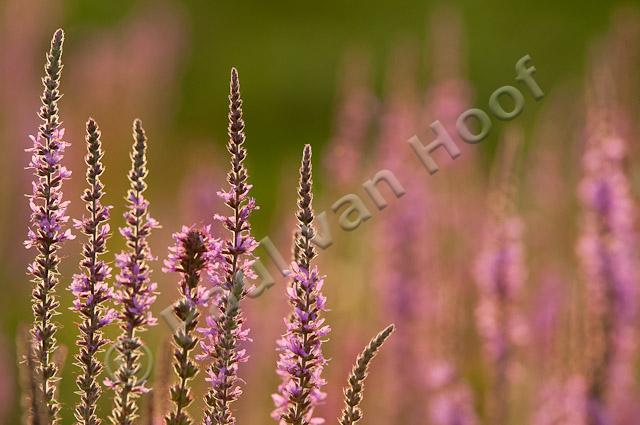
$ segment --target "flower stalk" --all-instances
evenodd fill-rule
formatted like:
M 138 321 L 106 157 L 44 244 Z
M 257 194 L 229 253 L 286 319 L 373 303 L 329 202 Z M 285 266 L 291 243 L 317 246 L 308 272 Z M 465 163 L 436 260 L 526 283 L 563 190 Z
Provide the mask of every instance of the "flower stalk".
M 120 366 L 113 379 L 106 382 L 115 392 L 115 406 L 111 419 L 113 425 L 132 425 L 137 417 L 138 408 L 137 401 L 139 395 L 147 391 L 144 379 L 138 380 L 136 375 L 140 368 L 140 348 L 144 345 L 138 334 L 157 321 L 151 314 L 151 306 L 155 300 L 156 283 L 150 281 L 150 270 L 148 262 L 153 259 L 147 240 L 152 230 L 159 227 L 158 222 L 150 216 L 148 211 L 149 203 L 144 196 L 147 185 L 145 180 L 147 176 L 146 159 L 147 139 L 141 121 L 136 119 L 133 125 L 133 135 L 134 141 L 131 155 L 132 167 L 129 174 L 130 186 L 127 197 L 129 207 L 125 215 L 126 226 L 120 229 L 129 250 L 116 255 L 116 264 L 120 271 L 116 278 L 117 289 L 114 298 L 120 307 L 119 316 L 121 332 L 116 345 L 120 360 Z
M 272 395 L 276 407 L 271 416 L 281 424 L 306 425 L 319 422 L 323 419 L 313 417 L 315 407 L 325 399 L 326 395 L 321 389 L 326 383 L 321 375 L 327 362 L 322 353 L 323 338 L 328 335 L 330 328 L 324 324 L 325 319 L 321 317 L 326 308 L 326 298 L 321 292 L 325 277 L 320 276 L 317 267 L 311 267 L 311 261 L 316 255 L 312 242 L 314 231 L 312 224 L 314 217 L 312 206 L 312 184 L 311 147 L 306 144 L 303 154 L 298 192 L 298 209 L 297 213 L 298 227 L 294 242 L 294 261 L 291 266 L 291 283 L 287 289 L 292 312 L 286 321 L 286 331 L 278 343 L 280 353 L 277 365 L 277 371 L 282 380 L 276 393 Z
M 35 361 L 36 372 L 47 420 L 51 424 L 58 424 L 60 407 L 56 397 L 56 387 L 58 368 L 53 359 L 57 346 L 55 335 L 57 331 L 57 325 L 53 320 L 58 313 L 59 303 L 55 295 L 55 289 L 59 280 L 59 266 L 60 260 L 58 252 L 63 242 L 73 238 L 71 231 L 65 228 L 69 218 L 66 214 L 68 201 L 63 201 L 62 184 L 72 173 L 60 164 L 68 143 L 63 140 L 64 134 L 58 115 L 58 102 L 61 97 L 59 89 L 63 65 L 61 60 L 63 51 L 64 33 L 60 28 L 54 34 L 49 52 L 46 56 L 45 75 L 43 81 L 44 90 L 41 99 L 42 105 L 38 114 L 42 121 L 36 136 L 30 136 L 34 146 L 26 150 L 32 154 L 31 160 L 27 168 L 33 170 L 33 191 L 29 198 L 31 212 L 30 227 L 25 245 L 27 249 L 36 248 L 37 256 L 27 270 L 35 286 L 32 292 L 32 307 L 34 318 L 31 334 L 34 341 Z
M 86 125 L 87 154 L 84 159 L 87 166 L 86 179 L 88 185 L 81 198 L 89 215 L 74 222 L 75 226 L 88 238 L 83 247 L 81 264 L 82 272 L 74 276 L 70 289 L 75 297 L 72 309 L 79 313 L 82 320 L 79 325 L 80 334 L 76 344 L 81 348 L 76 356 L 76 365 L 81 368 L 82 373 L 77 376 L 76 383 L 79 390 L 80 400 L 75 409 L 75 417 L 80 425 L 98 425 L 102 422 L 96 414 L 96 405 L 101 393 L 101 388 L 98 382 L 98 378 L 103 368 L 102 363 L 97 359 L 97 355 L 108 341 L 102 336 L 102 329 L 116 318 L 115 310 L 106 310 L 104 303 L 112 298 L 112 292 L 106 281 L 110 278 L 111 268 L 101 258 L 106 252 L 106 241 L 110 237 L 109 214 L 110 206 L 104 206 L 101 201 L 105 193 L 100 177 L 104 170 L 102 163 L 103 153 L 100 139 L 101 133 L 94 119 L 89 119 Z
M 169 257 L 165 262 L 164 272 L 176 272 L 181 275 L 180 286 L 181 299 L 174 305 L 174 314 L 183 323 L 173 335 L 174 347 L 174 369 L 179 381 L 171 387 L 170 392 L 171 399 L 175 405 L 173 411 L 166 416 L 165 421 L 166 425 L 189 425 L 193 423 L 186 410 L 193 400 L 189 383 L 197 374 L 199 370 L 198 366 L 192 359 L 191 353 L 199 342 L 195 333 L 199 317 L 198 306 L 207 302 L 208 293 L 201 284 L 202 274 L 210 268 L 214 259 L 219 255 L 219 245 L 210 235 L 208 227 L 202 230 L 194 228 L 183 227 L 182 231 L 174 234 L 175 246 L 170 249 Z
M 207 407 L 204 420 L 204 424 L 228 425 L 235 424 L 235 419 L 231 410 L 231 404 L 237 400 L 241 393 L 240 380 L 237 375 L 239 363 L 246 362 L 248 358 L 245 350 L 240 348 L 240 344 L 248 340 L 248 330 L 243 328 L 244 318 L 239 305 L 250 289 L 245 284 L 245 279 L 255 277 L 251 267 L 253 263 L 253 251 L 258 244 L 251 235 L 249 216 L 256 207 L 255 200 L 248 195 L 251 187 L 247 182 L 248 174 L 244 164 L 246 156 L 244 126 L 239 80 L 237 71 L 234 67 L 231 72 L 229 103 L 229 120 L 227 149 L 231 156 L 231 169 L 226 176 L 230 186 L 228 190 L 217 193 L 231 211 L 229 216 L 216 215 L 215 219 L 221 222 L 231 235 L 222 245 L 222 259 L 220 268 L 212 280 L 215 289 L 221 292 L 215 301 L 220 313 L 206 317 L 207 327 L 201 329 L 203 336 L 202 346 L 204 353 L 199 359 L 211 359 L 212 363 L 207 370 L 207 381 L 210 387 L 205 397 Z

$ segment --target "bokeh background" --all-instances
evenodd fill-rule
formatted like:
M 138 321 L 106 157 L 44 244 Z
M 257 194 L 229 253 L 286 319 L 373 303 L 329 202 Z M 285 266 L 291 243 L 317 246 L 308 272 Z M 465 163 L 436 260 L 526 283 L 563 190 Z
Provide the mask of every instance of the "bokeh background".
M 21 418 L 15 338 L 19 327 L 30 322 L 30 285 L 24 271 L 33 254 L 23 249 L 28 210 L 24 194 L 30 190 L 26 137 L 35 131 L 43 59 L 51 34 L 59 26 L 66 30 L 61 112 L 71 146 L 65 161 L 76 175 L 64 189 L 74 217 L 81 213 L 83 124 L 90 115 L 101 125 L 105 150 L 107 203 L 115 205 L 114 226 L 121 226 L 132 118 L 141 117 L 149 136 L 151 212 L 164 227 L 152 237 L 153 254 L 158 256 L 154 276 L 162 290 L 154 311 L 158 314 L 177 297 L 176 278 L 159 271 L 173 232 L 183 224 L 207 222 L 222 208 L 214 193 L 224 184 L 228 79 L 231 65 L 238 67 L 242 85 L 249 155 L 247 163 L 260 209 L 253 221 L 256 238 L 270 237 L 284 256 L 289 256 L 299 156 L 304 143 L 313 145 L 317 211 L 326 211 L 335 244 L 319 256 L 331 308 L 327 319 L 334 329 L 325 350 L 331 361 L 326 371 L 328 400 L 319 410 L 332 423 L 341 405 L 340 393 L 356 354 L 382 325 L 395 321 L 399 330 L 375 362 L 365 398 L 367 424 L 584 423 L 560 413 L 563 405 L 577 405 L 589 384 L 590 348 L 597 345 L 589 324 L 587 271 L 582 271 L 579 248 L 589 207 L 581 206 L 579 186 L 587 174 L 582 159 L 588 144 L 588 107 L 613 102 L 625 118 L 615 125 L 627 146 L 624 171 L 632 195 L 637 194 L 638 77 L 640 46 L 640 16 L 635 4 L 611 1 L 380 1 L 266 2 L 156 1 L 0 0 L 0 136 L 2 140 L 0 187 L 0 424 L 18 424 Z M 414 134 L 429 142 L 428 124 L 438 118 L 453 131 L 456 114 L 473 105 L 487 110 L 488 97 L 499 86 L 515 83 L 515 62 L 529 53 L 545 97 L 537 102 L 526 92 L 524 112 L 510 124 L 494 120 L 490 136 L 478 146 L 463 146 L 463 155 L 455 162 L 436 154 L 442 170 L 433 177 L 423 170 L 404 141 Z M 253 334 L 250 363 L 242 366 L 246 392 L 236 407 L 240 424 L 270 423 L 271 393 L 277 387 L 275 340 L 281 334 L 287 309 L 283 281 L 266 258 L 278 283 L 260 298 L 245 302 Z M 373 217 L 351 233 L 341 231 L 329 206 L 342 195 L 353 192 L 366 199 L 360 184 L 382 167 L 392 169 L 408 190 L 398 201 L 385 192 L 392 205 L 381 212 L 367 199 Z M 66 244 L 60 293 L 62 304 L 60 343 L 69 349 L 60 389 L 65 424 L 72 424 L 75 320 L 65 286 L 77 268 L 81 239 Z M 513 249 L 508 277 L 516 282 L 504 301 L 511 320 L 501 336 L 491 335 L 493 297 L 482 264 L 500 242 Z M 627 361 L 629 401 L 608 394 L 603 404 L 619 407 L 615 423 L 623 424 L 638 411 L 636 356 Z M 169 377 L 165 344 L 170 332 L 163 322 L 145 335 L 154 356 L 154 383 Z M 594 81 L 607 93 L 590 104 L 585 94 Z M 509 347 L 502 357 L 495 352 L 498 337 Z M 123 248 L 120 236 L 109 240 L 113 253 Z M 108 391 L 99 406 L 102 413 L 111 410 Z

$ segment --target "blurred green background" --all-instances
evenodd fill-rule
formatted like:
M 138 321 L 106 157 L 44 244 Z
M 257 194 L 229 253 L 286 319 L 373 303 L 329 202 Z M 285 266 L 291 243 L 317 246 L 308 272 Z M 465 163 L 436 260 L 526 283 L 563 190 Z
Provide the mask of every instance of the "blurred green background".
M 73 146 L 68 156 L 77 177 L 65 193 L 74 203 L 72 214 L 81 212 L 77 201 L 81 190 L 82 124 L 92 114 L 102 126 L 106 151 L 108 202 L 121 207 L 121 196 L 126 190 L 125 174 L 131 121 L 136 115 L 144 120 L 150 139 L 150 188 L 152 210 L 165 227 L 154 242 L 155 254 L 164 259 L 170 234 L 189 213 L 181 214 L 179 193 L 184 189 L 185 175 L 197 168 L 224 167 L 228 80 L 230 66 L 238 67 L 242 85 L 249 154 L 247 163 L 255 186 L 254 194 L 261 208 L 254 221 L 257 238 L 280 231 L 280 214 L 293 208 L 283 204 L 282 191 L 293 189 L 297 158 L 304 143 L 312 144 L 319 159 L 332 133 L 342 61 L 347 51 L 362 51 L 371 61 L 374 92 L 382 98 L 388 61 L 397 44 L 410 41 L 420 54 L 420 90 L 429 86 L 429 16 L 444 3 L 457 9 L 462 19 L 465 75 L 474 91 L 473 105 L 486 109 L 489 95 L 498 86 L 513 84 L 515 61 L 530 53 L 539 85 L 548 93 L 568 85 L 580 85 L 590 43 L 610 28 L 613 10 L 626 3 L 611 1 L 466 1 L 366 0 L 307 2 L 291 1 L 147 1 L 115 0 L 96 2 L 77 0 L 56 1 L 0 0 L 3 90 L 0 120 L 5 151 L 0 194 L 4 235 L 1 245 L 0 277 L 4 294 L 0 299 L 0 330 L 10 366 L 5 375 L 17 383 L 14 341 L 18 325 L 29 321 L 29 285 L 23 271 L 30 257 L 20 246 L 26 227 L 27 204 L 22 195 L 28 188 L 29 173 L 21 168 L 26 164 L 26 135 L 35 129 L 41 67 L 50 34 L 60 25 L 67 33 L 61 113 Z M 68 361 L 64 373 L 65 424 L 71 424 L 69 407 L 75 400 L 71 383 L 73 368 Z M 18 397 L 8 395 L 3 415 L 6 424 L 19 423 Z M 75 335 L 70 316 L 65 310 L 59 342 L 73 348 Z M 524 114 L 517 119 L 526 129 L 534 120 L 538 106 L 528 97 Z M 488 158 L 497 139 L 497 129 L 477 150 Z M 317 178 L 320 192 L 330 190 L 331 177 Z M 72 260 L 64 264 L 64 277 L 76 271 Z M 68 247 L 68 256 L 74 259 L 80 246 L 75 242 Z M 113 237 L 112 250 L 121 249 L 120 237 Z M 291 176 L 287 188 L 282 187 L 283 174 Z M 123 223 L 119 212 L 115 214 L 114 227 Z M 150 338 L 157 338 L 160 331 L 154 329 Z M 63 310 L 70 301 L 63 297 Z M 221 173 L 213 176 L 221 183 Z M 329 207 L 320 203 L 319 210 Z

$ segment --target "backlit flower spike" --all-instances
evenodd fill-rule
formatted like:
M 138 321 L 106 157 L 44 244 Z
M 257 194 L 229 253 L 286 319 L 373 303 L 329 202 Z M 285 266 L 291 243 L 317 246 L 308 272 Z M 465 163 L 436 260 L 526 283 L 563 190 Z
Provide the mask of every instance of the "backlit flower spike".
M 128 425 L 134 423 L 137 416 L 139 395 L 147 391 L 144 380 L 140 380 L 136 375 L 140 368 L 141 348 L 143 344 L 139 334 L 157 322 L 151 313 L 151 307 L 156 297 L 156 283 L 151 282 L 149 262 L 153 259 L 147 240 L 152 230 L 160 226 L 148 213 L 149 203 L 144 196 L 147 185 L 145 180 L 148 174 L 146 157 L 147 139 L 140 120 L 136 119 L 133 124 L 133 137 L 134 141 L 131 155 L 132 167 L 129 173 L 130 187 L 127 194 L 128 210 L 124 215 L 126 226 L 119 230 L 126 241 L 127 249 L 116 256 L 116 264 L 120 271 L 116 278 L 116 288 L 114 298 L 119 308 L 118 315 L 121 331 L 117 344 L 120 366 L 113 379 L 106 382 L 115 391 L 114 406 L 111 420 L 114 425 Z
M 322 351 L 322 345 L 330 330 L 322 316 L 326 309 L 326 299 L 322 293 L 324 277 L 319 275 L 317 267 L 311 265 L 311 261 L 315 256 L 315 250 L 311 244 L 314 233 L 312 223 L 314 216 L 312 206 L 311 149 L 309 145 L 304 148 L 298 193 L 298 210 L 297 214 L 298 226 L 294 242 L 294 261 L 291 266 L 290 283 L 287 289 L 287 293 L 292 312 L 285 321 L 285 333 L 278 342 L 279 359 L 277 363 L 277 372 L 282 381 L 277 390 L 272 396 L 275 406 L 271 416 L 280 424 L 291 424 L 302 425 L 323 423 L 324 419 L 314 416 L 314 409 L 327 397 L 321 388 L 326 384 L 321 374 L 327 362 Z
M 198 339 L 195 333 L 199 317 L 198 306 L 206 303 L 209 295 L 206 289 L 202 285 L 201 279 L 207 276 L 207 271 L 220 260 L 220 243 L 210 235 L 210 230 L 208 226 L 202 229 L 191 227 L 183 227 L 181 231 L 173 235 L 176 244 L 169 249 L 169 257 L 165 261 L 164 272 L 178 272 L 181 276 L 179 287 L 181 298 L 174 306 L 173 310 L 175 315 L 182 323 L 173 335 L 174 349 L 174 370 L 179 380 L 170 389 L 170 395 L 175 407 L 166 418 L 166 425 L 189 425 L 194 423 L 186 410 L 193 400 L 191 395 L 190 382 L 197 374 L 199 370 L 198 366 L 192 359 L 192 352 L 198 344 Z
M 112 298 L 112 292 L 107 283 L 111 275 L 111 269 L 102 258 L 106 252 L 106 242 L 110 235 L 110 228 L 108 223 L 110 206 L 103 205 L 101 200 L 105 193 L 104 186 L 100 180 L 104 167 L 102 163 L 103 153 L 100 139 L 101 133 L 94 119 L 89 119 L 86 125 L 87 154 L 84 159 L 87 166 L 86 179 L 88 185 L 82 196 L 88 215 L 75 222 L 75 227 L 87 237 L 82 250 L 81 273 L 74 275 L 70 289 L 75 297 L 72 309 L 78 312 L 81 319 L 79 326 L 80 333 L 77 342 L 80 351 L 76 356 L 76 365 L 80 367 L 81 371 L 76 380 L 80 396 L 80 400 L 75 409 L 75 417 L 80 425 L 99 425 L 102 421 L 96 414 L 96 406 L 101 393 L 101 389 L 98 378 L 103 368 L 101 360 L 96 357 L 108 341 L 103 337 L 102 328 L 116 319 L 116 312 L 105 307 L 104 303 Z
M 390 325 L 372 339 L 364 350 L 358 357 L 349 377 L 348 382 L 348 387 L 344 389 L 345 405 L 339 420 L 340 425 L 352 425 L 358 422 L 362 418 L 363 414 L 360 405 L 363 398 L 364 382 L 367 376 L 369 365 L 384 343 L 395 329 L 395 325 Z
M 222 244 L 222 258 L 219 269 L 211 275 L 211 282 L 218 295 L 214 301 L 220 313 L 207 316 L 205 320 L 207 326 L 201 329 L 203 354 L 197 358 L 212 361 L 207 370 L 206 380 L 209 384 L 209 390 L 205 397 L 206 407 L 204 424 L 227 425 L 235 424 L 236 420 L 231 410 L 231 404 L 236 401 L 242 392 L 240 387 L 241 381 L 237 374 L 239 363 L 247 361 L 248 357 L 241 345 L 249 340 L 248 330 L 244 328 L 244 317 L 240 308 L 240 303 L 252 288 L 244 281 L 255 276 L 252 266 L 254 260 L 253 252 L 257 244 L 251 233 L 249 218 L 253 210 L 257 209 L 256 202 L 248 195 L 252 185 L 247 183 L 248 175 L 244 162 L 246 156 L 244 126 L 242 115 L 242 102 L 237 70 L 233 68 L 231 72 L 229 103 L 229 120 L 227 149 L 231 156 L 231 168 L 227 175 L 229 186 L 228 190 L 217 193 L 231 211 L 229 216 L 216 215 L 215 219 L 221 222 L 230 234 Z
M 25 247 L 37 249 L 37 257 L 27 269 L 34 285 L 32 293 L 32 307 L 34 318 L 31 334 L 34 341 L 35 371 L 42 396 L 48 422 L 53 425 L 58 423 L 60 407 L 56 397 L 56 387 L 58 368 L 53 359 L 57 346 L 56 337 L 57 325 L 53 320 L 59 306 L 54 292 L 59 280 L 59 252 L 62 242 L 74 238 L 67 226 L 69 218 L 66 212 L 69 201 L 63 201 L 62 184 L 72 175 L 61 163 L 68 143 L 63 140 L 64 133 L 58 115 L 58 102 L 62 95 L 59 90 L 61 74 L 63 66 L 61 61 L 63 49 L 64 33 L 60 28 L 54 34 L 49 51 L 46 56 L 45 75 L 42 80 L 44 89 L 41 99 L 42 105 L 38 114 L 42 122 L 36 135 L 30 137 L 33 145 L 28 151 L 32 156 L 27 168 L 33 171 L 32 193 L 29 197 L 29 205 L 31 210 L 29 231 Z

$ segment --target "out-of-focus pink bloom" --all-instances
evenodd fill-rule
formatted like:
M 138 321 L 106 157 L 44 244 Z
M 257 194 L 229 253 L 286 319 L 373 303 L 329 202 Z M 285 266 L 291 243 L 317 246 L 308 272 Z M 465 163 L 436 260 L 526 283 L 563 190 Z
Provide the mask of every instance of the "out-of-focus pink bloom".
M 211 212 L 217 209 L 219 198 L 211 187 L 220 187 L 225 181 L 226 174 L 219 161 L 220 156 L 212 149 L 197 149 L 188 155 L 187 161 L 189 165 L 180 185 L 179 194 L 180 221 L 190 223 L 210 222 Z M 218 234 L 223 229 L 217 222 L 211 229 L 213 234 Z M 211 145 L 210 141 L 205 141 L 205 145 Z
M 619 423 L 627 423 L 634 415 L 632 406 L 638 401 L 631 394 L 635 364 L 635 352 L 638 344 L 635 327 L 637 318 L 638 295 L 636 211 L 632 197 L 629 179 L 624 165 L 627 153 L 627 142 L 621 137 L 617 104 L 611 90 L 612 78 L 604 67 L 597 67 L 588 93 L 586 139 L 583 161 L 583 178 L 580 184 L 579 193 L 583 209 L 582 232 L 578 247 L 587 284 L 587 290 L 589 329 L 589 404 L 591 413 Z
M 508 217 L 495 224 L 487 232 L 487 241 L 484 249 L 478 258 L 476 270 L 479 292 L 479 304 L 477 312 L 478 327 L 491 362 L 498 364 L 505 360 L 509 356 L 508 352 L 512 344 L 517 341 L 520 329 L 516 318 L 512 316 L 514 304 L 518 300 L 523 284 L 524 273 L 522 235 L 522 221 L 516 217 Z
M 603 422 L 589 422 L 587 419 L 587 399 L 586 394 L 587 388 L 585 380 L 579 376 L 572 376 L 568 380 L 564 381 L 553 379 L 547 381 L 543 386 L 537 397 L 536 407 L 530 424 L 534 425 L 607 425 Z
M 379 288 L 385 319 L 396 323 L 395 338 L 388 354 L 387 377 L 388 385 L 383 389 L 389 402 L 384 405 L 390 421 L 410 425 L 423 423 L 426 407 L 422 396 L 425 392 L 425 383 L 429 365 L 425 358 L 424 339 L 416 336 L 425 334 L 433 317 L 434 305 L 429 278 L 430 262 L 429 242 L 423 239 L 427 232 L 430 215 L 427 184 L 428 175 L 413 155 L 407 141 L 416 131 L 419 107 L 415 92 L 415 65 L 413 51 L 406 49 L 399 49 L 392 59 L 388 91 L 381 117 L 376 168 L 391 170 L 404 189 L 405 195 L 399 200 L 389 197 L 389 206 L 376 224 L 375 244 L 377 251 L 375 277 L 375 284 Z
M 495 182 L 490 194 L 491 202 L 485 228 L 484 242 L 475 263 L 475 275 L 478 291 L 478 305 L 476 311 L 477 326 L 491 373 L 491 398 L 490 415 L 496 425 L 503 424 L 508 420 L 509 387 L 514 368 L 514 351 L 528 339 L 528 330 L 521 310 L 525 277 L 526 279 L 523 236 L 524 224 L 515 207 L 515 184 L 513 174 L 515 156 L 522 142 L 515 133 L 516 129 L 511 129 L 503 141 L 503 149 L 499 156 L 499 161 L 495 174 Z
M 328 152 L 325 158 L 325 166 L 330 183 L 340 189 L 359 183 L 356 179 L 361 176 L 363 170 L 367 137 L 374 113 L 375 99 L 368 86 L 368 68 L 367 63 L 361 56 L 351 55 L 346 58 L 341 77 L 341 83 L 338 106 L 334 126 L 334 133 L 329 143 Z
M 429 66 L 433 83 L 427 91 L 424 111 L 419 129 L 424 136 L 425 142 L 434 138 L 433 132 L 427 127 L 435 120 L 440 121 L 449 134 L 457 143 L 463 153 L 456 161 L 464 161 L 467 170 L 471 165 L 469 159 L 478 149 L 462 141 L 458 134 L 456 123 L 459 115 L 467 109 L 471 103 L 472 93 L 471 87 L 464 77 L 465 73 L 465 56 L 466 52 L 462 25 L 460 13 L 454 7 L 447 5 L 436 8 L 430 18 L 429 32 L 430 50 Z M 442 155 L 438 160 L 439 165 L 447 166 L 454 161 L 446 155 Z
M 562 281 L 553 275 L 546 275 L 539 285 L 539 288 L 534 296 L 530 312 L 529 327 L 529 341 L 536 357 L 532 359 L 541 367 L 549 366 L 555 360 L 554 356 L 558 354 L 557 339 L 560 334 L 559 330 L 561 323 L 563 309 L 567 306 L 566 299 L 567 298 L 566 283 Z
M 455 367 L 450 362 L 444 361 L 432 362 L 429 379 L 429 385 L 432 393 L 429 399 L 429 419 L 433 425 L 474 425 L 478 424 L 478 420 L 474 410 L 473 396 L 469 388 L 460 378 L 456 372 Z

